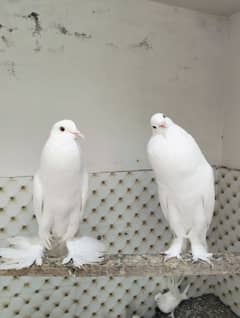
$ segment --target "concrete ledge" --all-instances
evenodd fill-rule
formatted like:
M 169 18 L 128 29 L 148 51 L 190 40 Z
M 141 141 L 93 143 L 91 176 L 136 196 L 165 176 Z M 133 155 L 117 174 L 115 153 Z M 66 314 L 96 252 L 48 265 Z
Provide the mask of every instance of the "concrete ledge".
M 66 276 L 89 277 L 99 277 L 103 276 L 120 277 L 124 277 L 165 276 L 178 276 L 182 275 L 186 276 L 207 275 L 221 275 L 240 274 L 240 254 L 235 254 L 227 253 L 225 254 L 217 254 L 213 256 L 212 265 L 202 262 L 192 263 L 190 255 L 184 256 L 182 260 L 178 260 L 174 259 L 164 262 L 164 257 L 158 254 L 150 255 L 151 254 L 141 255 L 112 255 L 106 256 L 104 262 L 96 264 L 88 265 L 81 269 L 75 268 L 70 264 L 66 266 L 61 264 L 61 260 L 54 258 L 45 258 L 43 266 L 38 266 L 34 265 L 29 268 L 20 270 L 0 270 L 0 276 Z

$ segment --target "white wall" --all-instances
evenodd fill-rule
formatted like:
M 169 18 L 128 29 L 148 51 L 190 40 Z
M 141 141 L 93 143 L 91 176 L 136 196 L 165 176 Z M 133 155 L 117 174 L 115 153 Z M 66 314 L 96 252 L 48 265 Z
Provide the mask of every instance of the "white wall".
M 150 135 L 149 118 L 153 112 L 164 111 L 195 136 L 212 164 L 221 164 L 222 106 L 222 90 L 223 86 L 221 65 L 223 60 L 222 40 L 225 35 L 225 19 L 188 10 L 174 8 L 145 0 L 69 0 L 62 1 L 2 0 L 0 4 L 0 22 L 3 26 L 0 30 L 0 99 L 1 105 L 0 119 L 1 153 L 0 176 L 25 175 L 32 175 L 38 165 L 39 154 L 51 126 L 55 121 L 65 118 L 73 118 L 87 138 L 87 150 L 90 171 L 149 168 L 146 154 L 146 144 Z M 35 21 L 27 16 L 32 12 L 39 13 L 40 26 L 35 31 Z
M 224 126 L 223 158 L 223 164 L 229 167 L 240 168 L 240 144 L 239 140 L 240 136 L 240 36 L 239 38 L 240 30 L 240 12 L 232 16 L 229 21 L 229 39 L 228 46 L 229 48 L 227 56 L 227 65 L 229 69 L 227 76 L 228 82 L 227 86 L 228 92 L 225 99 Z

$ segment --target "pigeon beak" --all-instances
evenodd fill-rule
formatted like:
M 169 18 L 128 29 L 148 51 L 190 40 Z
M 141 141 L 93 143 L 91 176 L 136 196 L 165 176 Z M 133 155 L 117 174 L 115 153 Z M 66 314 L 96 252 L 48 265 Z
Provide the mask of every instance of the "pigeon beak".
M 71 132 L 75 137 L 85 139 L 85 136 L 79 131 L 71 131 Z
M 162 123 L 162 125 L 161 123 L 159 127 L 164 128 L 166 128 L 166 124 L 164 123 Z

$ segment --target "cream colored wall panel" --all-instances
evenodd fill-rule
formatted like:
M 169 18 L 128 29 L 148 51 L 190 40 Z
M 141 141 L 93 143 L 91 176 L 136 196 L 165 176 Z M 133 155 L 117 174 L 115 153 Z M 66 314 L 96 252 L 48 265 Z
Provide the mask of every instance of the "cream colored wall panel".
M 146 318 L 151 318 L 155 309 L 154 296 L 164 285 L 163 277 L 137 278 L 124 279 L 120 278 L 65 278 L 8 278 L 2 277 L 0 281 L 0 308 L 5 317 L 13 318 L 18 314 L 21 318 L 36 317 L 62 317 L 75 318 L 80 315 L 84 318 L 90 317 L 105 318 L 129 318 L 134 311 Z M 134 171 L 103 173 L 95 173 L 91 175 L 90 180 L 89 199 L 85 215 L 81 225 L 81 234 L 97 237 L 105 242 L 109 253 L 158 253 L 166 248 L 173 237 L 163 216 L 158 202 L 157 189 L 152 171 L 144 171 Z M 238 214 L 233 212 L 239 204 L 240 175 L 238 171 L 219 168 L 215 169 L 217 201 L 213 220 L 208 237 L 210 251 L 214 252 L 227 250 L 239 252 L 238 237 L 240 221 L 231 217 Z M 32 235 L 37 233 L 36 221 L 33 216 L 32 205 L 32 178 L 26 177 L 0 178 L 0 220 L 1 226 L 0 233 L 1 239 L 17 234 L 26 235 Z M 235 288 L 237 283 L 227 277 L 228 286 L 224 285 L 221 277 L 192 277 L 184 280 L 183 285 L 191 283 L 189 296 L 197 296 L 210 292 L 217 294 L 239 314 L 239 293 Z M 234 291 L 231 298 L 228 290 Z
M 40 2 L 27 0 L 16 1 L 2 0 L 0 6 L 0 76 L 1 98 L 0 119 L 1 155 L 0 176 L 32 175 L 38 166 L 39 155 L 52 124 L 59 119 L 68 118 L 74 119 L 86 136 L 86 148 L 90 171 L 101 171 L 149 168 L 146 152 L 146 144 L 151 134 L 149 119 L 154 112 L 165 112 L 195 136 L 212 164 L 221 164 L 222 104 L 222 62 L 223 58 L 222 39 L 225 34 L 225 19 L 187 10 L 177 10 L 168 6 L 144 0 L 129 0 L 79 1 L 75 0 L 58 2 L 45 0 Z

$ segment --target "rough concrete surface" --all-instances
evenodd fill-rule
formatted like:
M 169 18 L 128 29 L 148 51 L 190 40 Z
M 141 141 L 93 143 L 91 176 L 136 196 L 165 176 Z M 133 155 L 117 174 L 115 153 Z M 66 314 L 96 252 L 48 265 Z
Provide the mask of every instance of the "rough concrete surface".
M 195 298 L 191 298 L 185 301 L 183 301 L 175 311 L 175 318 L 237 318 L 238 316 L 232 312 L 230 308 L 222 303 L 219 298 L 211 294 L 207 294 L 209 295 L 204 295 L 200 297 Z M 154 314 L 153 318 L 166 318 L 171 316 L 160 312 L 157 307 L 155 315 Z

